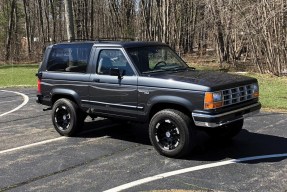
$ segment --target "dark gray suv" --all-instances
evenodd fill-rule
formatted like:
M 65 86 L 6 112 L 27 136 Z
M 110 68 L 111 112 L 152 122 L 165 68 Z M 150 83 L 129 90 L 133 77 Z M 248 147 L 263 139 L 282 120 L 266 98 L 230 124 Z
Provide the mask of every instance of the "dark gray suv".
M 143 123 L 149 123 L 149 134 L 151 142 L 159 153 L 171 157 L 181 157 L 189 153 L 194 145 L 195 129 L 204 129 L 210 136 L 220 139 L 229 139 L 241 132 L 244 117 L 259 112 L 261 105 L 258 100 L 259 90 L 257 80 L 253 78 L 213 71 L 201 71 L 188 67 L 184 61 L 166 44 L 155 42 L 123 42 L 101 41 L 91 42 L 83 42 L 61 43 L 52 45 L 47 48 L 38 72 L 38 103 L 48 106 L 52 111 L 52 120 L 56 130 L 62 135 L 72 136 L 81 129 L 86 116 L 110 118 Z

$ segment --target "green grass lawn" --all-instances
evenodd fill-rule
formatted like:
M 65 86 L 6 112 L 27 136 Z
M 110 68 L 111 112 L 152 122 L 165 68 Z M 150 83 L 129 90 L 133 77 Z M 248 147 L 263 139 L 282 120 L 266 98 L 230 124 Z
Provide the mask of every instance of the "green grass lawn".
M 32 86 L 37 86 L 37 78 L 35 75 L 38 69 L 38 65 L 37 64 L 33 64 L 25 65 L 27 64 L 18 65 L 8 64 L 6 65 L 0 65 L 0 86 L 1 88 L 6 87 L 10 87 L 21 86 L 25 87 Z
M 287 111 L 287 77 L 277 77 L 269 75 L 265 75 L 257 74 L 251 73 L 253 74 L 247 74 L 247 76 L 249 76 L 257 78 L 259 83 L 260 89 L 260 101 L 262 104 L 263 108 L 271 110 L 280 110 Z
M 287 111 L 287 77 L 276 77 L 269 75 L 264 75 L 249 73 L 245 75 L 257 78 L 259 82 L 260 86 L 260 100 L 264 109 L 271 110 L 278 110 Z M 13 87 L 20 86 L 25 87 L 32 86 L 37 87 L 37 78 L 35 75 L 38 68 L 38 64 L 28 65 L 5 65 L 0 66 L 0 88 L 7 87 Z

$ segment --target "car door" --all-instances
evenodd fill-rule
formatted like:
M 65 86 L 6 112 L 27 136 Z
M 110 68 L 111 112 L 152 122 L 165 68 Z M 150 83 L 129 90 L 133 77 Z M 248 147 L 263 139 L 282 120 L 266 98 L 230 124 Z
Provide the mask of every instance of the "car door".
M 119 48 L 97 48 L 95 53 L 94 62 L 96 62 L 96 68 L 95 72 L 90 77 L 90 82 L 91 82 L 89 90 L 90 98 L 90 104 L 93 112 L 96 113 L 103 114 L 104 116 L 108 116 L 133 118 L 137 118 L 138 103 L 137 80 L 137 75 L 135 70 L 123 49 Z M 121 72 L 119 76 L 111 73 L 113 70 Z

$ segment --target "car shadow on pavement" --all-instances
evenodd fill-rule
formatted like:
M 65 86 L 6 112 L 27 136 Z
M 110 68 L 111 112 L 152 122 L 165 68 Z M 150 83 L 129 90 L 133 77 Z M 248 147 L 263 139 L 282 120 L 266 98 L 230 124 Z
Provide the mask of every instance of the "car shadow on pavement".
M 119 122 L 114 122 L 107 119 L 106 119 L 98 121 L 86 122 L 85 121 L 84 130 L 80 133 L 79 133 L 77 137 L 90 138 L 101 137 L 106 136 L 112 138 L 131 142 L 138 143 L 144 145 L 151 145 L 149 138 L 147 125 L 141 124 L 135 124 Z
M 227 141 L 222 141 L 214 140 L 209 138 L 203 133 L 199 133 L 197 138 L 198 140 L 198 144 L 195 148 L 193 152 L 187 159 L 193 160 L 210 161 L 218 161 L 223 160 L 227 158 L 235 159 L 258 156 L 268 155 L 283 154 L 287 154 L 287 138 L 272 135 L 268 135 L 260 133 L 249 132 L 248 130 L 243 129 L 233 140 Z M 287 157 L 280 158 L 274 158 L 257 160 L 246 162 L 251 164 L 255 163 L 268 162 L 278 162 L 287 159 Z
M 214 140 L 209 137 L 202 131 L 198 131 L 196 145 L 190 155 L 184 159 L 188 160 L 210 161 L 211 162 L 225 160 L 226 158 L 236 159 L 248 157 L 277 154 L 287 154 L 287 138 L 259 133 L 254 133 L 243 129 L 233 140 L 227 141 L 222 141 Z M 100 120 L 102 121 L 85 122 L 84 128 L 83 132 L 78 135 L 78 137 L 89 138 L 93 138 L 106 136 L 110 138 L 146 145 L 151 145 L 149 138 L 147 125 L 123 123 L 114 123 L 108 120 Z M 248 162 L 249 163 L 272 162 L 276 162 L 287 159 L 287 157 L 282 158 L 277 158 L 257 160 Z

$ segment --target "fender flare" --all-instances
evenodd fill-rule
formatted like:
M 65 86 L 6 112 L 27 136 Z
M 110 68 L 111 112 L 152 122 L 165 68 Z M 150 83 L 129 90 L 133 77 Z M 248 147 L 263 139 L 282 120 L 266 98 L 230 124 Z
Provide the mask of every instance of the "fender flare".
M 69 89 L 61 88 L 56 88 L 51 91 L 51 97 L 53 102 L 53 98 L 58 95 L 63 95 L 65 96 L 72 97 L 77 104 L 78 105 L 80 105 L 81 101 L 79 95 L 74 91 Z
M 162 96 L 156 96 L 150 99 L 147 103 L 147 111 L 149 115 L 151 110 L 156 104 L 167 103 L 181 106 L 185 108 L 189 111 L 192 112 L 194 107 L 192 101 L 185 98 L 180 97 L 176 96 L 160 95 Z

